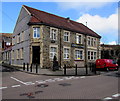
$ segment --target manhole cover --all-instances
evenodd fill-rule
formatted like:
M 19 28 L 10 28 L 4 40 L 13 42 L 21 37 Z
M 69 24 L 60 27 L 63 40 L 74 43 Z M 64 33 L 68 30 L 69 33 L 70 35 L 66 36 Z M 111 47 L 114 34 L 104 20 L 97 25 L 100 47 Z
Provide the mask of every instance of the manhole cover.
M 46 84 L 40 84 L 36 86 L 39 87 L 44 88 L 49 86 Z
M 71 86 L 71 84 L 67 83 L 62 83 L 58 85 L 65 86 Z

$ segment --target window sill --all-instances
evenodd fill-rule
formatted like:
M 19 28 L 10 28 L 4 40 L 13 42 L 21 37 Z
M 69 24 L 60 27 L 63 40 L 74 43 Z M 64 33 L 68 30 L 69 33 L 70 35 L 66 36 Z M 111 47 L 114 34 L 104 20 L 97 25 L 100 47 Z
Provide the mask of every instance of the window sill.
M 82 59 L 78 60 L 76 59 L 73 61 L 85 61 Z

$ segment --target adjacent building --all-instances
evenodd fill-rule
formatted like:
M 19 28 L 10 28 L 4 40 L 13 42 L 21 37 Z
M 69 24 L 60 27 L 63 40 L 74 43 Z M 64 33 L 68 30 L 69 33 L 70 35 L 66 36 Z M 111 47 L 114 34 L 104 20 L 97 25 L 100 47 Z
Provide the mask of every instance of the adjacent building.
M 53 57 L 56 56 L 59 64 L 62 68 L 65 63 L 68 66 L 73 67 L 76 63 L 79 67 L 83 67 L 87 62 L 93 62 L 101 56 L 100 51 L 100 40 L 101 36 L 100 36 L 89 28 L 81 23 L 76 22 L 72 20 L 69 18 L 65 18 L 52 14 L 42 11 L 23 5 L 20 12 L 13 34 L 12 39 L 12 45 L 13 45 L 11 53 L 11 61 L 12 65 L 22 66 L 24 64 L 22 63 L 37 64 L 35 63 L 40 64 L 41 68 L 52 67 L 53 63 Z
M 104 59 L 115 59 L 115 60 L 119 58 L 120 58 L 120 45 L 113 45 L 101 44 L 101 58 Z
M 0 58 L 2 62 L 10 64 L 11 60 L 11 56 L 12 42 L 12 33 L 0 33 L 0 50 L 1 54 L 0 52 Z

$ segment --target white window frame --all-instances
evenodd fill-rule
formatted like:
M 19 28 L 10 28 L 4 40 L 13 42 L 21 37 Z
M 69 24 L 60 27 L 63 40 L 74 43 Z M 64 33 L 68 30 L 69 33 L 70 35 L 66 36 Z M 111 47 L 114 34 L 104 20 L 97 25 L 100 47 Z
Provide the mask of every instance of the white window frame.
M 97 51 L 88 50 L 87 55 L 87 59 L 90 60 L 96 60 L 97 58 Z M 88 52 L 90 52 L 90 54 L 88 56 Z M 93 54 L 93 59 L 92 56 L 92 52 Z M 90 58 L 91 59 L 88 58 L 89 56 Z M 96 52 L 96 57 L 95 55 Z
M 70 59 L 70 52 L 70 47 L 64 47 L 63 50 L 63 59 L 68 60 L 66 59 Z M 65 49 L 68 49 L 69 51 L 68 53 L 65 53 Z M 68 55 L 69 57 L 67 57 Z
M 40 27 L 34 27 L 33 28 L 33 38 L 41 38 L 40 37 Z M 39 28 L 39 30 L 37 29 Z M 34 37 L 34 35 L 35 35 L 35 36 Z M 38 36 L 39 34 L 39 37 Z
M 63 35 L 64 42 L 70 42 L 70 32 L 68 31 L 64 31 L 64 37 Z M 65 36 L 66 38 L 69 40 L 65 40 Z
M 75 58 L 74 56 L 75 60 L 83 60 L 84 58 L 84 50 L 80 49 L 75 49 L 74 53 L 75 55 L 74 54 Z M 83 53 L 81 54 L 76 54 L 76 51 L 79 51 Z M 82 58 L 78 58 L 81 56 L 82 56 Z M 76 58 L 76 56 L 77 56 L 77 57 Z
M 96 48 L 97 44 L 97 40 L 98 39 L 94 38 L 94 45 Z
M 58 46 L 57 45 L 50 45 L 50 50 L 49 50 L 49 53 L 50 55 L 49 56 L 49 58 L 53 60 L 54 56 L 56 56 L 58 60 Z M 51 48 L 56 48 L 56 52 L 51 52 Z M 53 54 L 53 57 L 51 57 L 51 54 Z M 55 55 L 56 54 L 56 55 Z
M 94 44 L 94 39 L 95 38 L 91 37 L 91 45 L 93 48 Z
M 87 39 L 88 46 L 91 46 L 91 37 L 88 36 L 87 38 L 88 40 Z
M 53 40 L 57 40 L 58 30 L 59 29 L 55 28 L 50 27 L 50 39 Z M 57 30 L 54 32 L 52 31 Z
M 82 44 L 82 35 L 77 33 L 76 36 L 76 43 L 78 44 Z

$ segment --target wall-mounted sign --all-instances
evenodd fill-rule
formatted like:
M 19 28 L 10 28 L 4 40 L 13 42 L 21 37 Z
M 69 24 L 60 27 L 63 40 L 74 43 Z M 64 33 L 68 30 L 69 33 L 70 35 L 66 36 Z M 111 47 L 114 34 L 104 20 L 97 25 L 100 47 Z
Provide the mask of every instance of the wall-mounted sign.
M 76 44 L 72 43 L 71 46 L 72 47 L 80 48 L 84 48 L 84 46 L 80 44 Z

